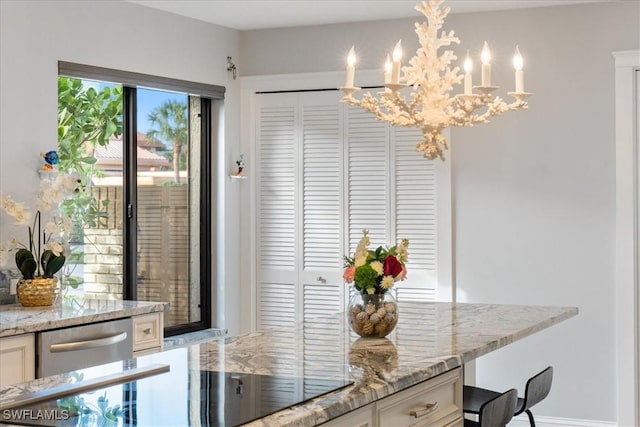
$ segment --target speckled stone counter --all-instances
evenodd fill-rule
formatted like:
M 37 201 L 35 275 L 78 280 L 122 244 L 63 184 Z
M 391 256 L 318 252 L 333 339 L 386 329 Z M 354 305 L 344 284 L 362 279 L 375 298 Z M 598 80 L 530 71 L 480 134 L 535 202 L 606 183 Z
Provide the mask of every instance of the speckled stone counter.
M 73 298 L 59 301 L 48 307 L 24 307 L 18 303 L 9 305 L 0 305 L 0 338 L 9 336 L 92 323 L 154 312 L 163 311 L 169 303 L 159 302 L 151 302 L 112 300 L 84 299 Z
M 330 379 L 349 380 L 351 384 L 251 422 L 252 427 L 275 426 L 310 426 L 317 425 L 438 375 L 576 315 L 577 308 L 448 303 L 405 303 L 400 306 L 400 321 L 392 334 L 382 339 L 360 339 L 349 330 L 344 313 L 314 319 L 304 323 L 211 341 L 138 358 L 134 360 L 57 376 L 0 389 L 0 407 L 26 393 L 44 390 L 77 380 L 79 373 L 86 379 L 119 371 L 126 367 L 141 367 L 157 364 L 170 365 L 170 372 L 154 376 L 137 382 L 137 425 L 170 426 L 204 424 L 202 406 L 204 401 L 211 405 L 227 405 L 243 391 L 238 388 L 221 399 L 215 392 L 204 391 L 202 373 L 237 373 L 241 379 L 243 373 L 270 376 L 284 382 L 278 385 L 283 392 L 298 393 L 299 402 L 306 399 L 307 391 Z M 258 393 L 237 401 L 237 405 L 256 405 L 273 395 L 263 396 Z M 123 394 L 121 389 L 113 394 L 113 399 L 120 399 Z M 171 393 L 154 393 L 153 390 L 171 390 Z M 215 413 L 217 408 L 208 408 L 208 414 Z

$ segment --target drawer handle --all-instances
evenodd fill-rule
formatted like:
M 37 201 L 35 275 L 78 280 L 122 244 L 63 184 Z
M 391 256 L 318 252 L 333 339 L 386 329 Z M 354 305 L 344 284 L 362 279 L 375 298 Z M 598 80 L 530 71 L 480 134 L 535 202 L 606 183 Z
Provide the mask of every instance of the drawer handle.
M 409 415 L 410 415 L 417 419 L 429 414 L 433 412 L 437 409 L 438 405 L 438 401 L 433 403 L 428 403 L 424 404 L 424 407 L 420 407 L 416 409 L 410 411 Z
M 150 335 L 151 333 L 151 328 L 147 328 L 143 330 L 143 333 L 146 335 Z
M 127 332 L 125 331 L 108 336 L 99 338 L 76 342 L 70 342 L 50 345 L 50 352 L 54 353 L 58 352 L 77 351 L 113 345 L 123 341 L 128 337 Z

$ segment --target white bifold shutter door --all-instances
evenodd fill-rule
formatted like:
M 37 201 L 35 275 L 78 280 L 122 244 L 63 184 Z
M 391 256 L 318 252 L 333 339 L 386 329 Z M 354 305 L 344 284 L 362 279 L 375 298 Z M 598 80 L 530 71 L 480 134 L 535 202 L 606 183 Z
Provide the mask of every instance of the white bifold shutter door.
M 328 320 L 326 316 L 343 310 L 345 297 L 345 287 L 342 280 L 343 229 L 342 158 L 342 119 L 338 92 L 299 93 L 301 117 L 300 123 L 302 148 L 299 163 L 302 167 L 300 188 L 301 216 L 302 223 L 300 229 L 302 258 L 301 262 L 300 281 L 302 285 L 302 304 L 305 334 L 303 346 L 304 364 L 304 397 L 314 393 L 331 377 L 344 373 L 345 368 L 341 363 L 346 352 L 346 344 L 341 342 L 343 319 L 332 318 Z M 328 342 L 334 355 L 327 353 Z
M 291 94 L 271 94 L 257 96 L 256 116 L 257 169 L 257 249 L 258 305 L 258 328 L 267 328 L 282 325 L 296 321 L 295 314 L 298 274 L 297 270 L 296 219 L 296 202 L 298 162 L 297 120 L 299 115 L 296 96 Z
M 266 328 L 303 320 L 313 328 L 312 318 L 344 310 L 348 299 L 348 288 L 342 281 L 343 256 L 354 251 L 364 228 L 369 230 L 372 249 L 380 245 L 395 245 L 404 237 L 409 238 L 408 279 L 396 285 L 398 300 L 434 300 L 437 294 L 439 225 L 438 220 L 439 191 L 449 192 L 448 184 L 442 189 L 440 177 L 445 169 L 414 150 L 422 135 L 418 129 L 392 127 L 359 108 L 339 102 L 340 94 L 336 91 L 256 94 L 256 184 L 257 288 L 258 302 L 257 327 Z M 334 334 L 333 326 L 318 325 L 318 334 Z

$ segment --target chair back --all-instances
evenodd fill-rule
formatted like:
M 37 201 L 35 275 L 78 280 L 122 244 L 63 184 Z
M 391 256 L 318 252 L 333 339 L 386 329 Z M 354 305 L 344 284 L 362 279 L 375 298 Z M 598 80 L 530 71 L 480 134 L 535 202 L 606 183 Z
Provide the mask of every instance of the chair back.
M 545 369 L 528 380 L 526 384 L 523 406 L 521 411 L 525 411 L 541 401 L 549 394 L 551 388 L 553 376 L 553 368 L 550 366 Z
M 517 389 L 511 389 L 486 402 L 480 407 L 479 414 L 479 423 L 480 427 L 503 427 L 507 425 L 512 418 L 516 409 L 517 399 Z

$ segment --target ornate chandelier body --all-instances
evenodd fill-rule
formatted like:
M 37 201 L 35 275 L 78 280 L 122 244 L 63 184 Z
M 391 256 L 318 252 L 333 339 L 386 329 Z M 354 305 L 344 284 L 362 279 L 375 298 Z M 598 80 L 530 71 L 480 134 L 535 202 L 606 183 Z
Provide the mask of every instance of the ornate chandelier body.
M 448 149 L 448 143 L 443 133 L 444 129 L 451 126 L 472 126 L 477 123 L 487 123 L 490 117 L 499 115 L 507 111 L 528 108 L 525 98 L 531 94 L 523 91 L 522 59 L 517 48 L 514 63 L 516 70 L 516 91 L 507 93 L 515 99 L 509 103 L 490 94 L 499 87 L 491 86 L 489 52 L 486 43 L 483 51 L 482 78 L 481 86 L 472 86 L 471 63 L 469 57 L 465 62 L 465 75 L 460 74 L 460 68 L 451 64 L 458 58 L 450 49 L 438 54 L 439 49 L 461 41 L 452 32 L 440 31 L 450 8 L 439 8 L 444 0 L 428 0 L 418 4 L 415 8 L 424 14 L 428 21 L 414 25 L 421 46 L 407 66 L 400 67 L 401 52 L 399 41 L 391 63 L 387 57 L 385 77 L 385 90 L 376 96 L 367 91 L 359 100 L 352 95 L 361 89 L 354 86 L 355 55 L 352 47 L 349 54 L 345 86 L 340 88 L 345 94 L 342 101 L 362 108 L 372 113 L 380 120 L 386 121 L 395 126 L 416 127 L 421 129 L 424 137 L 416 146 L 417 151 L 422 152 L 427 159 L 439 158 L 444 161 L 444 150 Z M 460 84 L 464 80 L 464 94 L 452 95 L 454 85 Z M 401 91 L 406 87 L 413 88 L 407 98 Z

